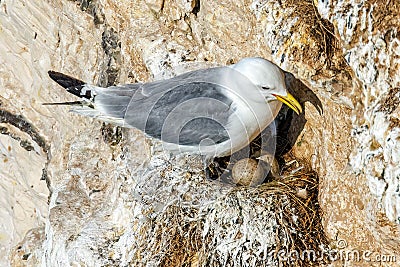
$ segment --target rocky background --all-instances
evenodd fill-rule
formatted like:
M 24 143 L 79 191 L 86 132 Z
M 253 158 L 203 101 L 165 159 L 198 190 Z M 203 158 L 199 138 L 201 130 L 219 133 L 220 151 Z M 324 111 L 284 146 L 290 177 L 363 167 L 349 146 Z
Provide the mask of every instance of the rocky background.
M 94 0 L 90 1 L 22 1 L 0 0 L 0 157 L 0 266 L 8 266 L 180 266 L 273 266 L 290 263 L 278 259 L 274 253 L 280 249 L 314 249 L 319 246 L 329 250 L 372 253 L 370 258 L 381 255 L 381 262 L 334 259 L 318 262 L 323 265 L 342 266 L 394 266 L 392 255 L 400 255 L 400 195 L 399 191 L 400 131 L 400 5 L 398 1 L 261 0 L 247 1 L 163 0 L 131 1 Z M 76 100 L 48 79 L 47 70 L 54 69 L 103 86 L 118 83 L 142 82 L 169 77 L 186 70 L 202 67 L 230 64 L 248 56 L 260 56 L 271 60 L 286 71 L 288 87 L 306 108 L 301 116 L 291 116 L 287 138 L 292 164 L 307 164 L 314 182 L 318 182 L 318 201 L 313 203 L 319 224 L 308 221 L 314 232 L 324 232 L 313 246 L 306 230 L 297 225 L 296 210 L 309 204 L 294 205 L 293 199 L 308 198 L 278 191 L 279 185 L 233 189 L 204 179 L 201 162 L 195 157 L 172 157 L 160 151 L 157 145 L 137 131 L 121 129 L 70 113 L 65 106 L 43 106 L 42 103 Z M 314 187 L 306 186 L 302 189 L 311 194 Z M 281 225 L 289 225 L 285 232 Z

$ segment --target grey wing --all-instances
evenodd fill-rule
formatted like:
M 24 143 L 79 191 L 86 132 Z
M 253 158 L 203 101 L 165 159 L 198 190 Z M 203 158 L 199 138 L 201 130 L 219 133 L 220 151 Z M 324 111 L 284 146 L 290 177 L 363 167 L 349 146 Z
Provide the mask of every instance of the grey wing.
M 224 93 L 224 88 L 218 84 L 206 82 L 190 81 L 186 80 L 185 83 L 173 81 L 169 84 L 167 79 L 164 83 L 159 82 L 158 85 L 162 88 L 157 88 L 154 83 L 143 85 L 143 90 L 138 90 L 129 104 L 125 118 L 125 123 L 144 131 L 148 135 L 160 139 L 165 142 L 183 145 L 197 145 L 203 140 L 208 140 L 217 143 L 221 143 L 229 138 L 228 133 L 226 128 L 229 122 L 229 118 L 233 112 L 232 100 Z M 139 92 L 145 90 L 149 90 L 150 86 L 158 93 L 151 93 L 148 97 Z
M 221 83 L 221 77 L 234 77 L 241 74 L 231 68 L 225 67 L 216 67 L 214 68 L 204 69 L 188 72 L 166 80 L 162 80 L 149 83 L 147 83 L 143 86 L 141 91 L 144 96 L 150 96 L 156 94 L 163 93 L 172 89 L 179 87 L 180 88 L 186 84 L 197 83 L 206 83 L 210 84 L 214 83 L 219 84 Z
M 202 142 L 205 142 L 204 145 L 218 144 L 223 142 L 229 139 L 229 136 L 226 127 L 228 125 L 224 125 L 217 121 L 210 118 L 202 117 L 203 118 L 198 118 L 188 121 L 184 126 L 180 128 L 180 132 L 172 131 L 165 132 L 162 136 L 162 140 L 172 143 L 177 143 L 181 145 L 198 145 Z M 219 113 L 221 116 L 225 115 L 225 113 Z M 228 119 L 223 119 L 226 121 Z
M 111 86 L 106 88 L 100 87 L 94 87 L 92 90 L 95 96 L 94 98 L 95 110 L 88 110 L 95 114 L 99 112 L 102 115 L 94 115 L 84 114 L 93 117 L 106 117 L 125 120 L 125 116 L 127 112 L 127 107 L 131 101 L 135 101 L 135 107 L 141 109 L 136 113 L 139 115 L 144 111 L 148 110 L 148 105 L 152 103 L 147 99 L 152 96 L 166 92 L 173 89 L 178 86 L 191 81 L 189 80 L 198 77 L 196 76 L 202 77 L 196 72 L 202 72 L 202 70 L 188 73 L 166 80 L 157 81 L 143 84 L 142 83 L 118 85 L 119 86 Z M 140 129 L 143 127 L 138 127 L 138 117 L 133 124 L 127 124 Z M 80 113 L 84 113 L 81 110 Z

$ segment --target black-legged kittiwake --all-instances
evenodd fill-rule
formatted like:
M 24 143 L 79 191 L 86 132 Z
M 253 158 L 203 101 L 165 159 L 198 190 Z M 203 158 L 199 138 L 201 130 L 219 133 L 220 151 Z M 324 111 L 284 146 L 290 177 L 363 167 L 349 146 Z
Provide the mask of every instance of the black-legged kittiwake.
M 297 113 L 302 112 L 301 104 L 286 90 L 283 71 L 270 61 L 260 58 L 246 58 L 230 66 L 197 70 L 179 75 L 173 78 L 145 83 L 126 84 L 104 88 L 92 85 L 58 72 L 49 71 L 49 76 L 69 92 L 81 98 L 81 101 L 71 102 L 73 111 L 83 115 L 95 118 L 124 127 L 137 128 L 151 137 L 159 139 L 163 142 L 165 148 L 172 152 L 184 152 L 201 154 L 209 158 L 227 156 L 246 146 L 264 129 L 272 122 L 279 111 L 283 102 Z

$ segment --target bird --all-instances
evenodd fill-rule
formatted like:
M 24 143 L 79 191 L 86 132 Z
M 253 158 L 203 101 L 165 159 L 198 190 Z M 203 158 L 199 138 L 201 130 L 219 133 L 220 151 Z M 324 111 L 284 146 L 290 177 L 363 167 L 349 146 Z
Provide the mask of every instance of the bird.
M 259 57 L 242 58 L 235 64 L 192 71 L 167 79 L 143 83 L 124 84 L 106 87 L 101 87 L 89 84 L 65 74 L 54 71 L 48 71 L 49 77 L 64 88 L 70 93 L 80 98 L 79 101 L 55 103 L 45 103 L 49 105 L 70 105 L 72 111 L 82 115 L 98 119 L 122 127 L 139 129 L 149 137 L 161 140 L 164 148 L 173 153 L 190 153 L 203 155 L 207 158 L 211 158 L 228 156 L 245 147 L 271 123 L 277 115 L 283 103 L 293 110 L 298 114 L 302 112 L 302 108 L 298 101 L 289 93 L 285 85 L 284 72 L 276 65 L 270 61 Z

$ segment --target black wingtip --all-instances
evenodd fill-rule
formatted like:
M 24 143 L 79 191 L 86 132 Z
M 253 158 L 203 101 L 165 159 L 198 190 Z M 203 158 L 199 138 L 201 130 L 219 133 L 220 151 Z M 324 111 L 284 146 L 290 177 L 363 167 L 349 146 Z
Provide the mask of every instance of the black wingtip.
M 83 85 L 86 84 L 82 81 L 62 73 L 57 72 L 50 70 L 48 73 L 49 77 L 63 87 L 67 89 L 73 87 L 78 87 Z
M 69 92 L 79 97 L 81 97 L 89 99 L 92 97 L 90 90 L 85 91 L 84 95 L 83 93 L 82 95 L 82 89 L 86 83 L 82 81 L 62 73 L 50 70 L 48 73 L 49 77 L 63 87 Z

